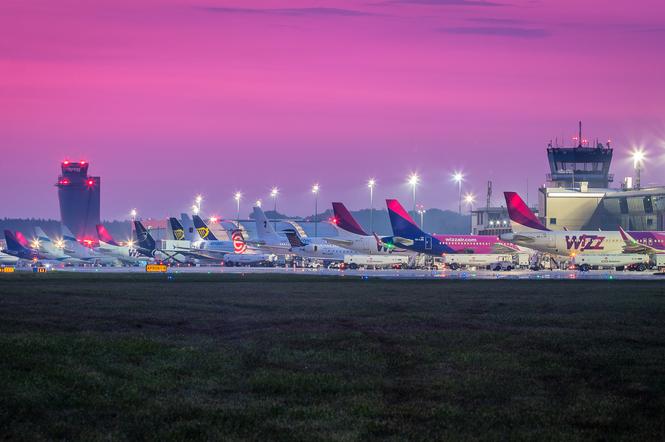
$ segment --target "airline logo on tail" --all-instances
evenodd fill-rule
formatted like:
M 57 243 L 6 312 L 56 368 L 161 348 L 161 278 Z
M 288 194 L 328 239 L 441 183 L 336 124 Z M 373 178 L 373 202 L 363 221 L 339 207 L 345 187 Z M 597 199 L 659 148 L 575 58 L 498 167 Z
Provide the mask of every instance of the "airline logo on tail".
M 193 219 L 194 225 L 201 238 L 205 240 L 217 240 L 216 236 L 212 233 L 204 221 L 197 215 L 193 215 Z
M 542 231 L 549 231 L 540 221 L 516 192 L 504 192 L 508 212 L 514 232 L 533 230 Z
M 169 221 L 173 235 L 175 240 L 184 240 L 185 238 L 185 234 L 184 229 L 180 223 L 176 218 L 172 217 L 168 219 L 170 220 Z
M 207 227 L 201 227 L 197 228 L 197 232 L 198 232 L 202 239 L 206 239 L 208 236 L 210 232 L 209 228 Z
M 231 237 L 235 254 L 244 254 L 247 250 L 247 245 L 242 234 L 241 230 L 234 230 Z

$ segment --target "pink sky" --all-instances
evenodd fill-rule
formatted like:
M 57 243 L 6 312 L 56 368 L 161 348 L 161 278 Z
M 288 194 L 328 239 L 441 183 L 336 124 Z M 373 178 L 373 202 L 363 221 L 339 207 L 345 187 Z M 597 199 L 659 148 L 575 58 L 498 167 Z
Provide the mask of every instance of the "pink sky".
M 457 194 L 449 175 L 458 168 L 466 173 L 465 191 L 473 191 L 482 202 L 487 180 L 494 180 L 495 203 L 501 203 L 502 190 L 525 192 L 528 178 L 532 199 L 547 170 L 544 150 L 549 139 L 574 136 L 577 120 L 583 119 L 589 138 L 612 139 L 615 149 L 614 171 L 618 178 L 631 173 L 627 155 L 633 144 L 644 144 L 651 156 L 642 182 L 661 182 L 665 151 L 665 4 L 661 1 L 549 1 L 459 0 L 275 1 L 5 0 L 0 3 L 0 127 L 2 203 L 0 217 L 58 217 L 55 183 L 61 158 L 86 159 L 103 181 L 102 217 L 108 219 L 124 218 L 133 206 L 146 216 L 161 217 L 188 209 L 196 193 L 204 194 L 206 212 L 235 216 L 234 191 L 244 192 L 243 214 L 258 197 L 268 204 L 270 187 L 277 184 L 282 190 L 278 208 L 290 214 L 308 214 L 314 210 L 309 187 L 315 182 L 321 183 L 320 207 L 328 208 L 330 201 L 344 201 L 352 209 L 369 206 L 366 178 L 376 177 L 375 207 L 382 207 L 382 198 L 395 197 L 410 205 L 409 188 L 403 183 L 411 170 L 423 176 L 417 199 L 427 207 L 456 208 Z

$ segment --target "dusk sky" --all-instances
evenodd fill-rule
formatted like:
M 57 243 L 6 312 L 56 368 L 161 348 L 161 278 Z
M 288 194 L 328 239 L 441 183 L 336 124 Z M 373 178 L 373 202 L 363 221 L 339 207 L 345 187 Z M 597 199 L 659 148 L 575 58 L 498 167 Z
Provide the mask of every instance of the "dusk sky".
M 650 154 L 642 183 L 662 182 L 665 157 L 665 4 L 662 0 L 632 1 L 445 0 L 281 1 L 3 0 L 0 4 L 0 134 L 2 199 L 0 217 L 59 217 L 55 184 L 62 158 L 89 160 L 91 173 L 102 176 L 102 219 L 122 219 L 135 206 L 143 216 L 162 217 L 188 209 L 197 193 L 205 195 L 204 213 L 235 217 L 234 191 L 243 191 L 243 215 L 258 197 L 272 208 L 268 192 L 273 185 L 280 186 L 279 211 L 302 215 L 313 213 L 312 183 L 321 183 L 319 207 L 327 209 L 331 201 L 344 201 L 352 210 L 369 206 L 366 179 L 376 177 L 375 207 L 384 208 L 383 199 L 395 197 L 410 205 L 410 192 L 404 181 L 411 170 L 422 176 L 417 198 L 427 207 L 457 208 L 457 191 L 449 176 L 456 169 L 467 174 L 464 191 L 473 191 L 483 203 L 487 180 L 494 181 L 494 203 L 501 203 L 504 189 L 525 193 L 528 178 L 532 202 L 547 170 L 545 151 L 548 141 L 564 137 L 569 145 L 581 119 L 589 139 L 613 140 L 616 181 L 632 172 L 628 154 L 632 146 L 642 144 Z

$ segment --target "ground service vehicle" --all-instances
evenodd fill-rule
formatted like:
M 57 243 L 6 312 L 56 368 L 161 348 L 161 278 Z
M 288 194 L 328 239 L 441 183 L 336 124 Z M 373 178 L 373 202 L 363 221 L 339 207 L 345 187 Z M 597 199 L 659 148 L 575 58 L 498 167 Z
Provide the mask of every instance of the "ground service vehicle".
M 447 267 L 453 270 L 458 270 L 459 268 L 466 267 L 487 268 L 487 267 L 500 262 L 508 262 L 512 265 L 512 255 L 508 254 L 446 254 L 442 257 Z
M 409 257 L 405 255 L 346 255 L 344 258 L 344 262 L 347 267 L 351 269 L 356 269 L 360 267 L 370 268 L 391 267 L 406 268 L 408 265 Z
M 643 271 L 649 267 L 650 260 L 649 256 L 645 254 L 589 254 L 587 255 L 580 255 L 573 258 L 573 263 L 579 270 L 584 271 L 601 268 L 612 268 L 618 270 L 623 270 L 629 266 L 633 266 L 634 270 Z

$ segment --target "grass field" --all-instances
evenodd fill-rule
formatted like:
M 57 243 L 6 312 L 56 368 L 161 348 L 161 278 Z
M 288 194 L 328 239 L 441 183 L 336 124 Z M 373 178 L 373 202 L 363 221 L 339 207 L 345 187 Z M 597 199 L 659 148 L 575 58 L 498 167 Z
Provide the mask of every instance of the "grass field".
M 86 440 L 163 440 L 167 439 L 288 440 L 612 439 L 664 440 L 665 436 L 665 283 L 652 281 L 393 281 L 283 276 L 179 275 L 173 280 L 150 275 L 0 275 L 0 437 L 15 440 L 65 439 Z

